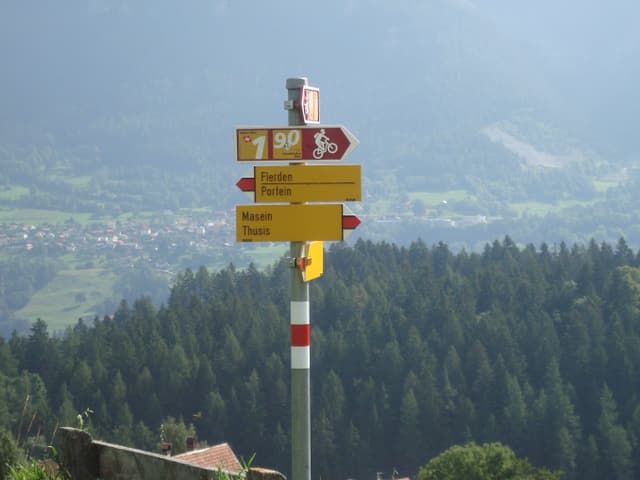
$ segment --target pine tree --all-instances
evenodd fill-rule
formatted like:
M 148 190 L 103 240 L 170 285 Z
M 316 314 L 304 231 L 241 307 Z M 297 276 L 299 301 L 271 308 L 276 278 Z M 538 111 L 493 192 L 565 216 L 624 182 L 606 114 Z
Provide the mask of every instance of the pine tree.
M 545 418 L 545 425 L 546 431 L 544 436 L 545 440 L 547 464 L 552 467 L 561 469 L 569 474 L 574 472 L 577 453 L 577 447 L 580 442 L 581 435 L 579 418 L 575 415 L 575 410 L 571 399 L 562 383 L 558 363 L 554 357 L 550 362 L 545 377 L 544 390 L 548 396 L 548 400 Z
M 504 437 L 508 444 L 516 451 L 524 451 L 526 429 L 528 421 L 528 413 L 526 404 L 518 381 L 516 377 L 507 374 L 506 382 L 507 396 L 503 413 L 502 429 L 504 433 Z
M 633 478 L 631 458 L 632 451 L 628 436 L 624 427 L 619 424 L 618 418 L 617 407 L 611 391 L 606 384 L 602 387 L 601 402 L 601 413 L 598 423 L 598 427 L 600 450 L 602 452 L 604 469 L 608 477 L 614 480 L 629 480 Z
M 210 442 L 215 443 L 224 441 L 227 434 L 227 427 L 230 421 L 227 409 L 226 403 L 219 391 L 215 390 L 207 393 L 205 407 L 203 411 L 202 427 L 202 433 Z
M 327 415 L 327 411 L 321 410 L 319 414 L 312 419 L 311 442 L 313 446 L 312 453 L 312 465 L 317 465 L 316 469 L 317 475 L 327 478 L 331 478 L 335 476 L 335 466 L 338 462 L 336 456 L 336 438 L 332 423 Z
M 395 455 L 397 460 L 404 470 L 413 471 L 417 466 L 415 463 L 417 458 L 421 456 L 421 449 L 423 444 L 422 433 L 419 427 L 420 408 L 412 388 L 408 388 L 403 395 L 400 407 L 399 420 L 397 434 L 397 439 L 394 443 L 396 451 Z
M 72 397 L 67 387 L 66 383 L 63 383 L 58 394 L 59 400 L 56 416 L 58 424 L 62 426 L 77 426 L 77 419 L 78 411 L 74 406 Z
M 321 399 L 320 400 L 319 407 L 327 412 L 327 417 L 335 427 L 342 425 L 345 405 L 345 394 L 341 379 L 338 376 L 333 370 L 330 370 L 322 383 Z

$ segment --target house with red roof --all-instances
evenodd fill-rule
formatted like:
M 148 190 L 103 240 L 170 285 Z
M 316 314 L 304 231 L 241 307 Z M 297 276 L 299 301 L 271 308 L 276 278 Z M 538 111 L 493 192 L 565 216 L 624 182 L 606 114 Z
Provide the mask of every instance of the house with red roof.
M 199 466 L 222 470 L 234 474 L 239 474 L 243 469 L 242 465 L 228 443 L 224 443 L 200 449 L 193 449 L 183 453 L 173 456 L 172 458 L 188 463 Z

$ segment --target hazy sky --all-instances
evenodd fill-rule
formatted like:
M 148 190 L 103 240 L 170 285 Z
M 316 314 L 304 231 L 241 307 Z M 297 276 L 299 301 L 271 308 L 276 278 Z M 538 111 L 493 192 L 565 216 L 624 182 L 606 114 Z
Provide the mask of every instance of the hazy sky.
M 624 131 L 638 106 L 637 86 L 640 82 L 640 30 L 634 25 L 640 11 L 640 2 L 587 0 L 519 2 L 508 0 L 353 0 L 256 2 L 247 0 L 141 1 L 74 0 L 64 1 L 7 0 L 0 5 L 0 55 L 6 64 L 0 82 L 0 102 L 5 119 L 43 120 L 47 117 L 77 119 L 114 113 L 113 109 L 176 109 L 207 101 L 232 123 L 263 123 L 285 118 L 281 108 L 286 77 L 306 74 L 322 90 L 323 121 L 352 122 L 367 129 L 375 122 L 383 131 L 385 121 L 413 123 L 459 111 L 458 117 L 477 117 L 479 122 L 509 115 L 509 110 L 531 107 L 543 108 L 567 122 L 588 124 L 599 133 L 620 120 L 623 124 L 610 130 L 617 143 L 631 135 Z

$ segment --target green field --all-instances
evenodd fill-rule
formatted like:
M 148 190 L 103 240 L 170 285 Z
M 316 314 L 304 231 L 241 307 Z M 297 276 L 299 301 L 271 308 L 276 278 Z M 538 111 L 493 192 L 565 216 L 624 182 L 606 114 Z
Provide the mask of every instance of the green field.
M 66 261 L 68 268 L 59 272 L 53 280 L 45 287 L 34 294 L 27 305 L 15 313 L 16 318 L 24 319 L 30 324 L 39 318 L 46 321 L 51 331 L 61 331 L 74 324 L 81 317 L 90 322 L 96 314 L 96 306 L 101 306 L 105 300 L 111 297 L 113 293 L 113 287 L 117 279 L 116 275 L 104 268 L 86 268 L 74 269 L 69 266 L 78 263 L 78 259 L 68 255 L 60 258 Z M 288 253 L 289 246 L 284 244 L 270 244 L 248 249 L 245 253 L 250 257 L 257 268 L 261 270 L 276 263 L 284 255 Z
M 448 202 L 451 201 L 459 201 L 469 197 L 471 197 L 466 190 L 448 190 L 450 191 L 438 192 L 408 192 L 409 199 L 412 201 L 416 200 L 420 200 L 428 207 L 436 206 L 441 204 L 443 200 Z
M 0 188 L 0 200 L 15 200 L 20 198 L 29 194 L 29 188 L 22 186 L 16 185 L 14 186 L 8 186 Z
M 76 187 L 83 188 L 89 187 L 92 177 L 88 176 L 70 176 L 63 174 L 58 175 L 54 174 L 49 176 L 50 180 L 56 181 L 63 182 Z
M 407 192 L 408 199 L 412 202 L 418 200 L 422 201 L 427 208 L 435 208 L 442 204 L 442 200 L 451 201 L 458 201 L 468 199 L 475 202 L 475 198 L 465 190 L 450 190 L 441 192 Z M 366 212 L 374 212 L 378 215 L 392 214 L 396 215 L 400 214 L 399 209 L 399 202 L 397 198 L 381 198 L 373 202 L 369 202 L 363 207 Z M 401 214 L 410 214 L 410 212 L 404 212 Z
M 565 200 L 553 203 L 531 202 L 518 202 L 509 204 L 510 209 L 515 211 L 520 218 L 525 214 L 542 217 L 550 213 L 556 213 L 568 208 L 579 206 L 586 207 L 592 205 L 598 201 L 597 199 L 587 201 L 571 200 Z
M 394 199 L 393 200 L 387 199 L 379 200 L 373 202 L 369 202 L 367 205 L 366 210 L 370 212 L 374 212 L 377 214 L 385 214 L 393 212 L 397 209 L 398 201 Z
M 619 181 L 611 180 L 594 180 L 593 185 L 595 189 L 598 193 L 606 193 L 610 188 L 617 187 L 620 183 Z
M 258 269 L 263 269 L 274 264 L 284 255 L 289 253 L 289 245 L 282 243 L 275 243 L 246 250 L 245 252 L 252 260 L 252 261 Z
M 51 225 L 62 224 L 71 219 L 77 223 L 84 225 L 90 223 L 100 223 L 105 224 L 116 221 L 124 222 L 137 221 L 147 221 L 151 219 L 156 219 L 161 214 L 152 211 L 134 212 L 123 213 L 117 217 L 108 216 L 102 217 L 87 213 L 77 213 L 66 211 L 25 208 L 13 208 L 5 206 L 0 206 L 0 224 L 7 224 L 14 223 L 40 225 L 47 224 Z M 0 200 L 9 195 L 9 191 L 5 190 L 3 195 L 3 191 L 0 191 Z M 192 211 L 186 209 L 178 213 L 187 215 Z M 11 192 L 16 195 L 19 187 L 12 187 Z
M 13 223 L 41 225 L 44 224 L 62 224 L 71 219 L 79 223 L 87 223 L 93 216 L 87 213 L 74 213 L 55 210 L 30 209 L 26 208 L 17 208 L 0 207 L 0 223 L 8 224 Z
M 101 305 L 111 294 L 113 285 L 117 277 L 112 273 L 101 268 L 90 268 L 92 269 L 63 270 L 44 288 L 34 294 L 27 305 L 16 313 L 16 317 L 27 320 L 30 324 L 39 318 L 46 321 L 51 331 L 58 331 L 76 322 L 79 317 L 92 320 L 96 313 L 94 306 Z

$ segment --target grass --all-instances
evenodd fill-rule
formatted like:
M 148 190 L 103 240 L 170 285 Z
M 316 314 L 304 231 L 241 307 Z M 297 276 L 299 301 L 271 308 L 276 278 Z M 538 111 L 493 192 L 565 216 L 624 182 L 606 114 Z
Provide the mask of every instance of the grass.
M 593 185 L 596 191 L 601 194 L 605 193 L 611 188 L 616 187 L 618 186 L 620 182 L 612 180 L 594 180 Z
M 139 221 L 139 222 L 152 220 L 156 220 L 159 216 L 163 216 L 159 212 L 151 211 L 140 211 L 136 212 L 127 212 L 120 215 L 115 219 L 116 220 L 122 223 Z M 106 223 L 114 220 L 113 217 L 105 217 L 101 219 Z M 100 220 L 100 218 L 97 219 Z
M 511 210 L 513 210 L 517 213 L 518 217 L 522 217 L 525 213 L 532 216 L 538 216 L 543 217 L 556 208 L 553 204 L 548 203 L 534 202 L 520 202 L 516 203 L 509 204 Z
M 525 213 L 529 215 L 543 217 L 550 213 L 556 213 L 565 209 L 578 206 L 586 207 L 592 205 L 598 201 L 597 199 L 587 201 L 573 200 L 565 200 L 555 203 L 529 202 L 519 202 L 510 204 L 510 208 L 517 213 L 518 217 L 522 217 Z
M 276 243 L 274 244 L 268 244 L 264 246 L 259 246 L 250 249 L 246 249 L 245 252 L 252 260 L 255 265 L 258 269 L 262 269 L 272 265 L 278 261 L 281 257 L 289 252 L 289 244 Z
M 367 205 L 369 211 L 374 212 L 378 214 L 383 214 L 391 212 L 398 209 L 397 208 L 398 203 L 397 200 L 383 199 L 375 201 L 369 201 Z
M 75 221 L 82 224 L 89 222 L 92 216 L 87 213 L 74 213 L 55 210 L 30 209 L 26 208 L 14 208 L 0 207 L 0 224 L 4 223 L 6 224 L 10 223 L 31 224 L 37 225 L 46 224 L 61 224 L 71 218 Z
M 67 211 L 24 208 L 15 208 L 0 205 L 0 224 L 7 224 L 14 223 L 40 225 L 47 224 L 62 224 L 71 219 L 80 224 L 84 225 L 90 223 L 108 223 L 116 221 L 124 222 L 141 222 L 153 220 L 164 217 L 163 213 L 156 211 L 145 211 L 127 212 L 115 217 L 110 215 L 102 216 L 89 213 L 78 213 Z M 207 208 L 200 208 L 196 209 L 181 209 L 176 213 L 175 218 L 182 216 L 187 216 L 194 214 L 211 213 L 211 210 Z M 8 190 L 0 190 L 0 202 L 3 199 L 8 199 L 10 195 L 18 195 L 21 187 L 12 187 Z
M 29 189 L 26 187 L 18 185 L 14 185 L 12 186 L 8 186 L 0 188 L 0 200 L 16 200 L 24 196 L 29 195 Z
M 32 461 L 31 463 L 11 466 L 9 467 L 9 471 L 7 476 L 7 480 L 55 480 L 56 477 L 48 473 L 44 467 L 39 465 L 36 461 Z
M 409 199 L 412 201 L 417 200 L 421 200 L 427 207 L 439 205 L 443 200 L 450 201 L 460 201 L 470 196 L 466 190 L 448 190 L 450 191 L 438 192 L 408 192 Z
M 440 192 L 406 192 L 410 202 L 418 200 L 422 201 L 426 208 L 434 208 L 440 206 L 443 200 L 450 201 L 458 201 L 466 199 L 474 201 L 474 197 L 465 190 L 451 190 Z M 398 198 L 380 198 L 375 201 L 367 201 L 366 211 L 378 215 L 384 215 L 388 214 L 399 215 L 407 215 L 412 214 L 403 208 L 399 208 Z
M 111 292 L 117 276 L 101 268 L 90 268 L 74 270 L 61 270 L 47 286 L 34 294 L 27 305 L 16 313 L 16 318 L 22 318 L 31 323 L 38 318 L 45 320 L 52 331 L 61 330 L 73 323 L 80 317 L 92 319 L 96 313 L 94 306 L 101 305 Z
M 63 182 L 72 186 L 84 188 L 89 187 L 92 177 L 90 176 L 70 176 L 63 174 L 51 174 L 48 178 L 53 181 Z

